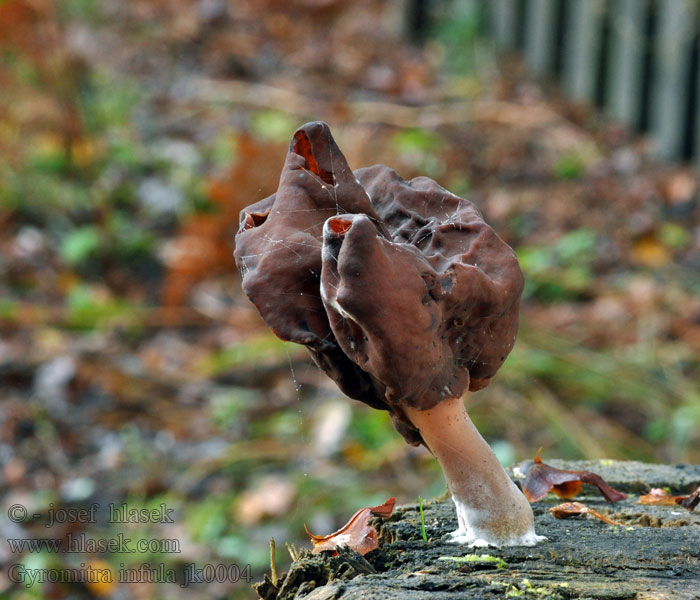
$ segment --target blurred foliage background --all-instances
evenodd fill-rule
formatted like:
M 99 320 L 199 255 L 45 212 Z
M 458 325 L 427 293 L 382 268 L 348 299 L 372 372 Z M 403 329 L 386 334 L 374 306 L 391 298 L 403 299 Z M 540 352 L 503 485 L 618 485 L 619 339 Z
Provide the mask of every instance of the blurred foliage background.
M 303 524 L 316 534 L 333 531 L 357 509 L 395 496 L 403 503 L 443 493 L 442 474 L 428 452 L 406 446 L 385 415 L 343 397 L 310 362 L 303 349 L 272 337 L 241 291 L 231 252 L 240 209 L 274 191 L 290 137 L 305 120 L 326 119 L 353 168 L 383 161 L 406 178 L 425 174 L 476 203 L 497 232 L 516 249 L 527 279 L 519 338 L 514 351 L 490 387 L 466 399 L 471 415 L 504 464 L 531 457 L 541 445 L 544 457 L 629 459 L 675 463 L 700 461 L 700 215 L 697 172 L 683 165 L 656 164 L 646 144 L 588 107 L 564 102 L 547 83 L 531 79 L 515 56 L 498 57 L 478 34 L 483 15 L 442 2 L 444 15 L 421 32 L 422 43 L 410 42 L 402 3 L 377 0 L 244 0 L 0 0 L 0 494 L 5 507 L 19 502 L 31 513 L 100 504 L 96 523 L 57 523 L 47 530 L 44 519 L 15 524 L 0 515 L 0 538 L 61 538 L 82 533 L 96 538 L 178 539 L 179 553 L 81 554 L 0 550 L 0 598 L 244 598 L 252 595 L 246 581 L 180 586 L 176 583 L 40 584 L 29 587 L 10 581 L 7 566 L 17 563 L 33 568 L 92 566 L 109 570 L 159 564 L 181 571 L 185 563 L 250 566 L 254 580 L 269 568 L 269 538 L 277 540 L 279 570 L 290 562 L 283 542 L 307 548 Z M 176 523 L 109 524 L 107 506 L 126 502 L 130 508 L 173 507 Z

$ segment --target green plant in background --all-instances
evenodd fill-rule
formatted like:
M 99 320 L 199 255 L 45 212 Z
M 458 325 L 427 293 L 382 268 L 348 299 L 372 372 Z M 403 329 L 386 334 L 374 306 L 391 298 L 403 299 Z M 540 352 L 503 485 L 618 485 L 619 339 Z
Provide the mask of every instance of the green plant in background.
M 90 257 L 95 255 L 100 246 L 101 240 L 100 230 L 95 225 L 84 225 L 86 226 L 78 227 L 67 233 L 61 242 L 59 253 L 62 259 L 69 265 L 76 265 L 85 261 Z
M 252 115 L 250 124 L 251 130 L 254 134 L 262 139 L 278 142 L 287 143 L 298 126 L 298 118 L 285 112 L 274 110 L 266 110 L 257 112 Z
M 367 409 L 363 406 L 354 406 L 351 419 L 346 438 L 348 444 L 353 445 L 356 449 L 354 456 L 357 462 L 368 465 L 377 464 L 382 460 L 382 455 L 397 444 L 403 442 L 396 433 L 386 412 Z
M 585 173 L 586 167 L 585 161 L 579 153 L 571 151 L 562 154 L 556 161 L 553 166 L 553 171 L 556 178 L 564 180 L 571 179 L 576 179 L 580 177 Z
M 132 111 L 144 100 L 143 93 L 135 83 L 123 77 L 118 78 L 111 74 L 98 70 L 92 70 L 85 86 L 80 89 L 80 95 L 82 102 L 84 123 L 88 133 L 92 135 L 107 135 L 107 143 L 111 142 L 111 137 L 118 132 L 127 137 L 131 124 Z
M 224 493 L 210 496 L 195 503 L 189 504 L 185 510 L 185 523 L 190 535 L 195 541 L 210 544 L 215 544 L 225 535 L 230 525 L 230 518 L 236 499 L 236 495 L 232 493 Z
M 214 375 L 234 369 L 254 368 L 266 363 L 288 362 L 292 359 L 304 354 L 304 348 L 297 344 L 290 342 L 284 342 L 269 331 L 263 331 L 258 335 L 248 338 L 246 342 L 225 347 L 220 351 L 213 354 L 204 361 L 201 367 L 203 372 L 209 375 Z
M 452 73 L 459 76 L 465 76 L 475 80 L 482 62 L 485 57 L 485 53 L 481 46 L 480 36 L 484 29 L 484 24 L 486 15 L 480 3 L 465 1 L 444 3 L 443 10 L 448 13 L 435 20 L 437 24 L 433 29 L 433 39 L 444 45 L 446 53 L 445 67 Z
M 121 317 L 129 317 L 136 308 L 133 304 L 119 298 L 112 297 L 103 288 L 90 286 L 86 284 L 79 283 L 72 286 L 65 298 L 66 312 L 65 323 L 67 327 L 79 330 L 89 330 L 108 326 Z
M 184 510 L 184 522 L 190 537 L 195 541 L 206 545 L 215 556 L 237 561 L 242 565 L 250 564 L 254 568 L 258 569 L 268 565 L 269 554 L 264 544 L 254 544 L 246 528 L 235 523 L 234 519 L 237 496 L 235 492 L 214 495 L 199 499 L 195 502 L 189 502 Z
M 580 298 L 593 283 L 593 263 L 596 258 L 596 249 L 597 235 L 592 229 L 580 228 L 567 233 L 550 246 L 522 246 L 516 250 L 526 281 L 524 296 L 547 302 Z
M 407 165 L 424 175 L 435 177 L 440 175 L 444 170 L 444 166 L 439 160 L 439 150 L 443 143 L 441 136 L 436 133 L 420 128 L 408 128 L 397 131 L 389 140 L 391 150 Z
M 110 536 L 104 539 L 119 539 L 120 536 L 129 540 L 122 545 L 125 552 L 110 553 L 109 558 L 113 566 L 123 563 L 127 566 L 137 566 L 144 563 L 176 563 L 182 551 L 182 539 L 168 537 L 165 533 L 174 525 L 167 520 L 171 519 L 176 523 L 179 519 L 179 512 L 183 501 L 172 493 L 156 495 L 146 499 L 142 496 L 133 496 L 120 503 L 114 503 L 109 514 L 116 519 L 110 525 Z M 149 522 L 119 522 L 119 519 L 130 519 L 129 514 L 149 515 Z
M 446 188 L 456 195 L 465 198 L 469 198 L 473 190 L 471 181 L 463 174 L 459 173 L 451 177 L 447 183 Z
M 659 448 L 653 445 L 665 441 L 668 452 L 682 460 L 698 442 L 697 425 L 700 420 L 700 396 L 691 374 L 682 373 L 682 360 L 671 352 L 638 352 L 634 347 L 628 350 L 607 348 L 600 350 L 589 348 L 575 340 L 533 326 L 523 320 L 514 350 L 506 361 L 494 386 L 504 386 L 504 393 L 519 400 L 520 408 L 527 406 L 532 418 L 540 421 L 558 456 L 595 458 L 614 456 L 652 461 Z M 629 425 L 607 422 L 605 435 L 595 434 L 580 426 L 580 422 L 592 422 L 608 406 L 615 406 L 619 412 L 618 421 L 625 423 L 629 414 Z M 495 391 L 486 389 L 484 400 Z
M 255 405 L 259 400 L 259 394 L 255 391 L 245 388 L 227 388 L 215 392 L 210 398 L 210 418 L 213 424 L 219 429 L 224 430 L 238 426 L 246 421 L 247 414 Z
M 692 240 L 692 236 L 688 230 L 682 226 L 678 224 L 670 222 L 666 222 L 660 225 L 659 234 L 660 240 L 668 247 L 675 250 L 686 248 Z
M 29 144 L 26 158 L 6 166 L 0 184 L 0 200 L 2 207 L 16 212 L 21 218 L 34 222 L 49 234 L 63 262 L 71 268 L 80 269 L 94 261 L 113 260 L 128 267 L 152 255 L 154 238 L 149 230 L 150 223 L 138 213 L 134 183 L 149 165 L 142 144 L 132 136 L 131 111 L 142 99 L 139 89 L 127 80 L 92 70 L 82 75 L 82 85 L 73 90 L 72 102 L 79 112 L 81 129 L 67 150 L 57 132 L 43 133 Z
M 100 15 L 99 6 L 99 0 L 59 0 L 55 3 L 61 18 L 66 21 L 73 20 L 79 20 L 85 23 L 92 23 L 96 21 Z

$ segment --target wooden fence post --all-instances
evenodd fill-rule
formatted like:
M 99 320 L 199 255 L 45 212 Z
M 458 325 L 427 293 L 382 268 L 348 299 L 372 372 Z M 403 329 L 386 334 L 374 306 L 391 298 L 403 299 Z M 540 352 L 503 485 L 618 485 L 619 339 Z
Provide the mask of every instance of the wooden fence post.
M 611 116 L 629 127 L 637 127 L 640 122 L 642 104 L 641 100 L 645 34 L 645 13 L 648 3 L 644 0 L 616 0 L 611 7 L 611 38 L 605 103 Z
M 540 75 L 551 75 L 557 65 L 557 32 L 563 30 L 561 81 L 564 92 L 571 100 L 595 102 L 600 80 L 604 88 L 603 105 L 610 116 L 631 129 L 643 128 L 650 133 L 656 157 L 663 160 L 678 160 L 686 157 L 690 149 L 700 165 L 700 48 L 695 47 L 700 30 L 700 0 L 565 0 L 561 11 L 556 0 L 529 0 L 523 5 L 517 0 L 486 0 L 490 13 L 491 32 L 499 49 L 516 48 L 520 31 L 524 31 L 524 57 L 531 70 Z M 604 25 L 609 25 L 608 36 L 604 38 Z M 524 27 L 517 21 L 524 18 Z M 690 73 L 692 66 L 699 73 Z
M 515 47 L 516 27 L 516 9 L 514 0 L 492 0 L 491 5 L 491 24 L 498 47 L 502 49 L 509 49 Z
M 566 36 L 565 45 L 563 83 L 567 94 L 574 100 L 592 101 L 594 98 L 598 64 L 599 64 L 602 18 L 605 5 L 603 0 L 570 0 L 570 6 L 565 27 Z
M 554 45 L 555 19 L 556 13 L 554 0 L 532 0 L 526 19 L 525 44 L 525 54 L 530 67 L 539 74 L 548 74 L 553 70 L 554 62 Z
M 686 112 L 689 93 L 689 71 L 690 51 L 692 47 L 694 17 L 695 13 L 687 0 L 665 0 L 657 10 L 658 32 L 654 49 L 654 62 L 651 103 L 651 133 L 654 140 L 654 152 L 659 159 L 678 159 L 682 153 L 686 126 Z

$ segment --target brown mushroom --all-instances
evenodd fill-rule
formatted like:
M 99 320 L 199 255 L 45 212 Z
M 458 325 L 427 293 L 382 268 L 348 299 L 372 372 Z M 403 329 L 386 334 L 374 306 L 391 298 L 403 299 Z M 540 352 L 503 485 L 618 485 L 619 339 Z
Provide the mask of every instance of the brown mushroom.
M 453 535 L 455 541 L 479 545 L 531 545 L 537 543 L 530 506 L 471 422 L 460 398 L 467 389 L 476 391 L 489 383 L 515 342 L 523 280 L 514 252 L 485 224 L 475 206 L 422 176 L 406 182 L 385 165 L 351 171 L 324 122 L 304 124 L 294 135 L 276 194 L 242 211 L 235 258 L 243 276 L 243 288 L 277 336 L 306 345 L 315 361 L 349 396 L 390 412 L 394 425 L 410 444 L 424 443 L 441 464 L 457 510 L 459 528 Z

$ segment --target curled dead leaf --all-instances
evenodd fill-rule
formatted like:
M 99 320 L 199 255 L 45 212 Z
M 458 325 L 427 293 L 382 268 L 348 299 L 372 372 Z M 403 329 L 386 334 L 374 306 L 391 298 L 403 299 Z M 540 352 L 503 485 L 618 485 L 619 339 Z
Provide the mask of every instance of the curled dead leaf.
M 594 510 L 579 502 L 567 502 L 550 508 L 550 511 L 555 518 L 560 519 L 564 519 L 585 514 L 589 514 L 595 518 L 611 525 L 624 525 L 623 523 L 616 521 Z
M 638 504 L 657 505 L 676 505 L 676 497 L 672 496 L 665 490 L 661 488 L 652 488 L 648 494 L 639 497 Z
M 310 533 L 305 525 L 306 532 L 310 536 L 313 547 L 312 553 L 317 554 L 324 551 L 336 551 L 339 546 L 346 546 L 364 555 L 378 547 L 378 531 L 368 523 L 372 516 L 385 518 L 391 516 L 396 502 L 395 498 L 391 497 L 381 505 L 373 507 L 366 507 L 358 510 L 342 528 L 327 536 L 318 536 Z
M 652 488 L 649 493 L 639 498 L 638 503 L 650 505 L 679 505 L 692 511 L 700 502 L 700 486 L 693 493 L 687 496 L 671 496 L 666 490 L 659 488 Z
M 618 491 L 609 486 L 599 475 L 586 471 L 573 471 L 554 468 L 542 462 L 540 458 L 541 447 L 534 460 L 522 463 L 519 467 L 525 478 L 521 485 L 524 494 L 529 502 L 535 502 L 541 499 L 550 491 L 562 498 L 572 498 L 579 494 L 583 483 L 596 485 L 608 502 L 616 502 L 627 498 L 626 494 Z
M 686 497 L 679 497 L 676 499 L 676 503 L 692 511 L 700 502 L 700 486 L 692 493 Z

